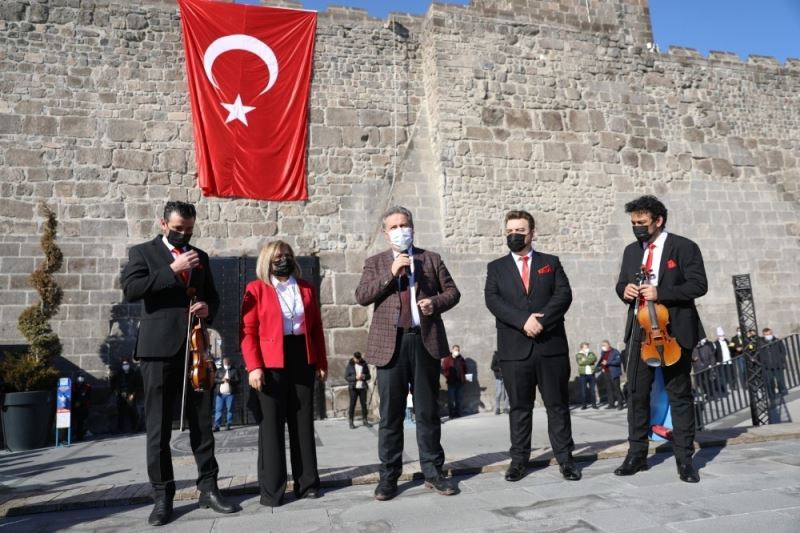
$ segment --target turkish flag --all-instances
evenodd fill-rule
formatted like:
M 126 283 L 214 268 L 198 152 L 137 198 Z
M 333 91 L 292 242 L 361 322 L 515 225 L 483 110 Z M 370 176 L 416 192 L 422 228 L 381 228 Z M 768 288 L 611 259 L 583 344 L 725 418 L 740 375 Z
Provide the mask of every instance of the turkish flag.
M 240 197 L 264 200 L 307 200 L 306 173 L 306 157 L 308 102 L 316 25 L 316 12 L 196 0 L 178 0 L 181 13 L 199 184 L 205 196 Z

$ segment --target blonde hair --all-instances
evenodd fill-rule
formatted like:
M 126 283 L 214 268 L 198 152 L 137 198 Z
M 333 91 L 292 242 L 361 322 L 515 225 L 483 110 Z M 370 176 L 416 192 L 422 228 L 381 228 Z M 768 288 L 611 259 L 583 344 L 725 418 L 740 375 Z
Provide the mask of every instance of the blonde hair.
M 280 240 L 275 240 L 264 244 L 260 250 L 256 265 L 256 274 L 257 278 L 271 285 L 272 265 L 272 261 L 277 252 L 284 248 L 287 250 L 292 257 L 293 267 L 292 275 L 299 280 L 302 277 L 300 268 L 295 258 L 294 252 L 290 245 L 284 241 Z

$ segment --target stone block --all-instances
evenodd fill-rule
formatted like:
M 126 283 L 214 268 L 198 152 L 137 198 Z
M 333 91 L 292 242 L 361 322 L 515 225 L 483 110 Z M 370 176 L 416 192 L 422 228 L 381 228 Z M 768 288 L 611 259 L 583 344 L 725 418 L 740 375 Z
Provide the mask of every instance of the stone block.
M 153 156 L 151 152 L 135 150 L 118 150 L 114 151 L 112 159 L 112 166 L 119 168 L 146 171 L 152 170 Z
M 22 148 L 9 148 L 5 156 L 6 165 L 9 166 L 32 167 L 38 167 L 43 165 L 43 151 L 39 150 L 26 149 Z
M 21 128 L 22 117 L 16 115 L 0 114 L 0 134 L 15 134 L 19 132 Z
M 668 143 L 660 139 L 654 138 L 646 138 L 646 149 L 650 152 L 666 152 L 668 148 Z
M 540 118 L 543 130 L 556 131 L 561 131 L 564 129 L 562 120 L 561 113 L 557 111 L 544 111 L 540 113 Z
M 98 181 L 93 182 L 89 181 L 75 183 L 75 195 L 79 198 L 88 198 L 103 197 L 107 195 L 109 190 L 109 186 L 108 182 Z
M 393 125 L 392 116 L 389 112 L 385 111 L 373 110 L 360 110 L 358 113 L 358 120 L 361 125 L 367 127 L 371 126 L 374 127 L 381 127 Z
M 7 198 L 2 198 L 0 201 L 0 216 L 29 220 L 33 218 L 34 214 L 34 206 L 35 204 L 28 202 Z
M 637 152 L 632 150 L 623 150 L 621 154 L 623 164 L 633 167 L 639 167 L 639 157 Z
M 592 146 L 587 144 L 568 144 L 571 160 L 574 162 L 584 162 L 592 160 Z
M 58 122 L 56 118 L 48 116 L 27 116 L 23 118 L 22 125 L 22 132 L 27 134 L 51 137 L 56 135 L 58 128 Z
M 353 274 L 337 273 L 333 275 L 334 293 L 334 300 L 337 305 L 352 305 L 357 304 L 355 297 L 355 290 L 359 283 L 361 277 L 360 274 Z
M 333 347 L 331 355 L 341 356 L 340 357 L 352 355 L 353 352 L 358 351 L 365 352 L 367 344 L 367 329 L 339 329 L 332 331 L 332 343 Z
M 358 112 L 356 109 L 348 108 L 334 108 L 325 108 L 325 124 L 328 126 L 357 126 L 359 123 L 358 116 Z
M 522 109 L 510 109 L 505 112 L 506 127 L 511 128 L 517 128 L 530 129 L 532 126 L 532 121 L 529 111 Z
M 112 141 L 124 142 L 139 141 L 144 140 L 145 123 L 137 120 L 119 119 L 113 119 L 108 121 L 106 132 L 108 139 Z
M 323 325 L 326 328 L 330 328 L 351 327 L 350 319 L 349 306 L 335 305 L 324 305 L 321 310 Z
M 591 123 L 589 113 L 584 111 L 570 110 L 568 114 L 568 122 L 569 130 L 574 131 L 583 132 L 590 131 L 591 127 Z
M 62 117 L 60 120 L 59 134 L 62 136 L 84 138 L 93 138 L 97 133 L 97 127 L 96 120 L 92 118 L 71 116 L 69 117 Z
M 159 156 L 159 167 L 166 170 L 181 173 L 186 172 L 187 164 L 187 154 L 185 150 L 171 149 L 163 151 Z
M 488 126 L 498 126 L 502 123 L 504 115 L 504 111 L 499 108 L 494 108 L 488 107 L 482 109 L 481 113 L 481 117 L 482 123 Z
M 340 129 L 321 126 L 311 126 L 310 147 L 337 147 L 342 145 L 342 133 Z
M 565 143 L 550 142 L 542 143 L 543 151 L 543 157 L 545 161 L 565 161 L 569 159 L 569 155 Z

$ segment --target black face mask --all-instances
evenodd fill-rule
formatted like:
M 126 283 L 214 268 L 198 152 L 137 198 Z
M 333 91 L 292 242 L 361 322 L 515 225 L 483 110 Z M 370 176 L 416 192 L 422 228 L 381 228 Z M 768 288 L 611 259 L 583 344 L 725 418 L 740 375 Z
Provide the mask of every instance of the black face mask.
M 294 269 L 294 265 L 293 261 L 289 258 L 284 256 L 279 259 L 275 264 L 274 262 L 272 268 L 274 276 L 287 277 L 292 274 Z
M 168 242 L 173 246 L 177 248 L 182 248 L 190 243 L 192 234 L 182 233 L 174 230 L 170 230 L 166 237 Z
M 526 246 L 525 239 L 526 241 L 526 235 L 517 233 L 511 233 L 506 236 L 508 248 L 513 252 L 518 252 L 524 249 Z
M 633 226 L 633 232 L 635 237 L 638 241 L 643 243 L 648 241 L 650 239 L 651 235 L 649 231 L 647 226 Z

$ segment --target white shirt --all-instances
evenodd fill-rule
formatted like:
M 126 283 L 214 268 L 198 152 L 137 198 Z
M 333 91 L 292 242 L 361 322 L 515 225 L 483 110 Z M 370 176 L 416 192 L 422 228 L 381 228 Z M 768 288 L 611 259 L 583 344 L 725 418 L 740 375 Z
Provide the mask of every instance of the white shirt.
M 718 338 L 718 342 L 721 350 L 722 359 L 722 363 L 726 364 L 730 364 L 731 360 L 731 354 L 728 345 L 727 341 L 724 337 L 722 338 Z
M 659 273 L 662 254 L 667 236 L 667 231 L 662 229 L 662 232 L 654 242 L 655 246 L 653 253 L 653 260 L 651 265 L 652 273 L 650 284 L 654 286 L 658 286 Z M 642 265 L 646 265 L 649 252 L 649 243 L 643 243 L 642 248 L 643 246 L 644 254 L 642 260 Z
M 358 378 L 359 375 L 363 374 L 363 365 L 359 364 L 354 364 L 355 368 L 356 376 Z M 360 389 L 364 388 L 364 380 L 360 380 L 356 379 L 355 389 Z
M 413 255 L 413 246 L 410 246 L 407 252 L 411 260 L 411 264 L 408 271 L 408 275 L 410 303 L 412 319 L 412 326 L 416 327 L 420 325 L 419 309 L 417 305 L 416 292 L 414 268 Z M 403 252 L 399 252 L 392 249 L 394 260 Z M 400 286 L 400 281 L 399 277 L 397 281 L 399 289 Z
M 511 254 L 514 259 L 520 275 L 520 278 L 522 278 L 522 270 L 523 266 L 522 257 L 526 257 L 523 255 L 519 255 L 512 252 Z M 532 263 L 533 249 L 527 253 L 528 260 L 528 264 L 529 272 L 532 267 Z
M 281 306 L 283 322 L 283 335 L 300 335 L 305 333 L 304 314 L 304 308 L 300 291 L 296 279 L 292 275 L 285 282 L 279 280 L 275 277 L 271 275 L 271 282 L 276 291 Z
M 231 392 L 229 383 L 223 381 L 220 386 L 220 394 L 225 395 L 230 394 Z M 229 376 L 229 369 L 226 369 L 225 372 L 223 379 L 230 379 Z

